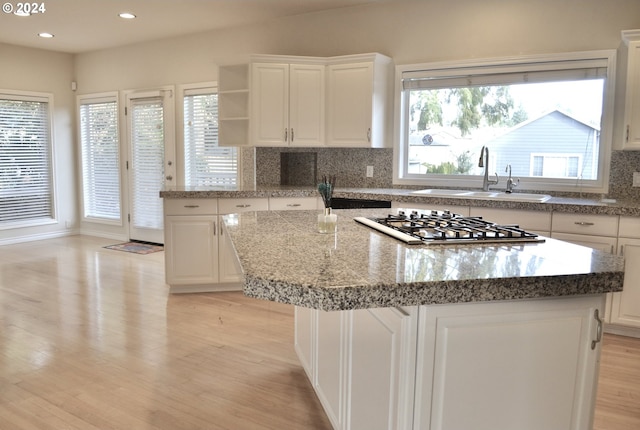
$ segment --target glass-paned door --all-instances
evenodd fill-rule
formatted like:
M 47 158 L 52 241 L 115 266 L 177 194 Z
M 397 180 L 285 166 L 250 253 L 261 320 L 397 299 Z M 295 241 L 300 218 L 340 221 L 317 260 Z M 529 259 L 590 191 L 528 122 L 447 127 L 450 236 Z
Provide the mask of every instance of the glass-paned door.
M 166 98 L 166 91 L 152 96 L 137 97 L 131 96 L 128 101 L 128 120 L 130 128 L 129 138 L 130 154 L 128 167 L 129 189 L 129 236 L 131 240 L 135 240 L 158 243 L 163 243 L 163 203 L 158 194 L 165 184 L 170 184 L 173 180 L 173 142 L 170 124 L 166 123 L 172 116 L 166 111 L 171 107 Z

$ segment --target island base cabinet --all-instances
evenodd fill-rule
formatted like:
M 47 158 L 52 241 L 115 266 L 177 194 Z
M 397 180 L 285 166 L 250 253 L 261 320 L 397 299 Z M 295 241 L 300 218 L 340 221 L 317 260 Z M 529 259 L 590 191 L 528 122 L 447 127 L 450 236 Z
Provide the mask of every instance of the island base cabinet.
M 347 404 L 347 430 L 389 430 L 411 428 L 412 424 L 414 381 L 415 383 L 415 343 L 417 306 L 412 308 L 385 308 L 353 311 L 350 328 L 350 370 L 346 376 Z
M 317 325 L 315 340 L 315 367 L 312 371 L 315 377 L 312 382 L 319 399 L 334 429 L 344 429 L 345 401 L 344 378 L 346 374 L 348 359 L 347 353 L 348 349 L 347 345 L 345 325 L 350 313 L 349 311 L 333 312 L 317 311 L 316 319 Z
M 325 312 L 296 307 L 295 346 L 299 358 L 334 429 L 338 430 L 382 430 L 411 429 L 413 416 L 413 395 L 415 375 L 415 341 L 417 322 L 417 307 L 407 308 L 388 308 L 348 311 Z
M 582 430 L 592 428 L 592 424 L 600 349 L 600 343 L 591 344 L 603 328 L 594 316 L 596 309 L 601 312 L 604 305 L 604 295 L 575 298 L 420 307 L 415 420 L 415 429 L 446 430 L 472 429 L 477 430 L 538 430 L 543 429 L 566 430 Z

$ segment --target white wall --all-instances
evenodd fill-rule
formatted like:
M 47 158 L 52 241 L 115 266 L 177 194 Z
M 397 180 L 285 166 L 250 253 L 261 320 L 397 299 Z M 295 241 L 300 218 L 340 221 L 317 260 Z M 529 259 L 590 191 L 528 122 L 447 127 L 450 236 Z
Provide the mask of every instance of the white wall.
M 45 238 L 68 234 L 78 227 L 77 179 L 76 175 L 75 116 L 75 97 L 71 89 L 74 63 L 72 55 L 0 44 L 0 90 L 17 90 L 49 93 L 53 93 L 53 142 L 56 194 L 57 223 L 36 227 L 5 230 L 0 230 L 0 245 L 19 241 Z
M 372 52 L 380 52 L 393 58 L 397 65 L 434 61 L 619 48 L 621 30 L 640 28 L 639 0 L 453 0 L 393 0 L 374 4 L 279 19 L 263 24 L 208 32 L 182 37 L 76 55 L 73 72 L 69 56 L 0 46 L 0 87 L 34 89 L 52 86 L 61 102 L 70 96 L 62 81 L 74 78 L 78 83 L 78 95 L 106 91 L 152 88 L 162 85 L 176 85 L 217 80 L 217 64 L 233 64 L 247 61 L 250 54 L 274 54 L 328 56 Z M 57 140 L 68 138 L 74 133 L 69 127 L 73 122 L 68 110 L 71 105 L 67 99 L 56 119 Z M 61 162 L 72 162 L 73 147 L 69 144 L 57 143 L 62 146 Z M 71 188 L 72 179 L 65 172 L 61 182 Z M 123 228 L 106 230 L 104 234 L 125 234 Z M 17 59 L 17 64 L 6 70 L 6 58 Z M 82 225 L 83 231 L 93 231 L 97 226 Z

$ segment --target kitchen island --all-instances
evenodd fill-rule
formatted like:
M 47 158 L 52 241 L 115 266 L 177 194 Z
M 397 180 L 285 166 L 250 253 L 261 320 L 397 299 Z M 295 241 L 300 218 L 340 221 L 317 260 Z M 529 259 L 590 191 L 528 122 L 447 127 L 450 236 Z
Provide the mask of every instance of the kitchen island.
M 316 233 L 317 211 L 283 211 L 249 212 L 223 218 L 244 272 L 244 292 L 248 296 L 296 305 L 296 351 L 335 429 L 472 429 L 476 430 L 549 429 L 590 429 L 593 413 L 602 327 L 601 319 L 605 293 L 623 289 L 623 261 L 619 257 L 551 239 L 542 243 L 435 246 L 405 244 L 354 222 L 352 217 L 385 215 L 385 210 L 338 211 L 337 234 Z

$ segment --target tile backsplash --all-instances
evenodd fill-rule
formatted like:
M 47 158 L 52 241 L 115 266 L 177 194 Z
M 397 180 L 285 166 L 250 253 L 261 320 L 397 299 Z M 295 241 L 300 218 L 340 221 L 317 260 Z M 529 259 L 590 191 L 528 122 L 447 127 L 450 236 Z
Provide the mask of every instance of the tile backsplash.
M 393 149 L 352 148 L 277 148 L 256 148 L 255 154 L 256 184 L 260 186 L 279 185 L 314 185 L 316 179 L 311 180 L 311 174 L 310 168 L 315 158 L 316 177 L 335 175 L 337 179 L 337 187 L 378 188 L 391 188 L 393 173 Z M 367 166 L 373 166 L 373 177 L 366 177 Z
M 314 185 L 318 177 L 325 175 L 337 175 L 337 187 L 374 188 L 393 188 L 393 149 L 347 148 L 268 148 L 243 148 L 243 175 L 245 179 L 245 185 L 271 186 L 278 185 Z M 640 187 L 632 187 L 633 172 L 640 171 L 640 151 L 613 151 L 611 159 L 610 180 L 608 197 L 627 200 L 640 201 Z M 367 166 L 373 166 L 373 177 L 366 177 Z
M 627 200 L 640 201 L 640 187 L 632 187 L 633 175 L 634 172 L 640 172 L 640 151 L 612 151 L 609 191 L 608 197 Z

